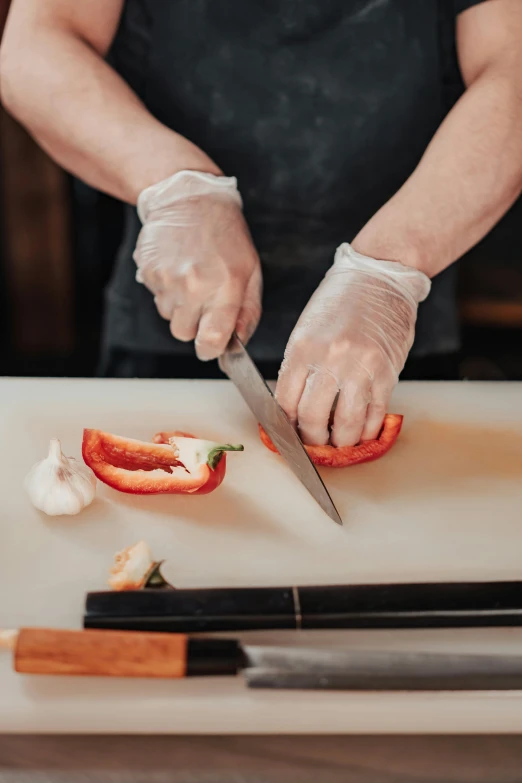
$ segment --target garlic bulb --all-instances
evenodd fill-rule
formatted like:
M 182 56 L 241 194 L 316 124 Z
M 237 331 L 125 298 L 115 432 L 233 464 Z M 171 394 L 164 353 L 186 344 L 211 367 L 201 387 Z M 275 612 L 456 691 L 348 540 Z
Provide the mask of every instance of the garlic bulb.
M 92 469 L 75 459 L 65 457 L 62 452 L 60 441 L 56 439 L 51 439 L 48 457 L 35 465 L 25 479 L 25 486 L 32 504 L 38 509 L 51 516 L 77 514 L 94 499 L 96 488 L 96 479 Z

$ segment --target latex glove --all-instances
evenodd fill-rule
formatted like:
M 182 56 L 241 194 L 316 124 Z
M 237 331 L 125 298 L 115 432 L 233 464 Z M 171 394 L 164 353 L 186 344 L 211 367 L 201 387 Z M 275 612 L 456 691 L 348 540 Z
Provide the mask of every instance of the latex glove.
M 377 437 L 388 409 L 390 398 L 413 342 L 418 303 L 427 297 L 431 284 L 429 278 L 421 272 L 396 262 L 376 260 L 359 254 L 346 243 L 337 248 L 334 263 L 305 308 L 289 340 L 276 389 L 276 397 L 306 444 L 319 445 L 330 442 L 337 447 L 350 445 Z M 337 399 L 330 433 L 329 428 L 332 409 Z
M 236 179 L 189 171 L 182 171 L 161 182 L 142 191 L 138 199 L 138 213 L 143 225 L 133 257 L 138 267 L 137 280 L 145 285 L 154 295 L 157 308 L 161 316 L 169 321 L 172 335 L 182 341 L 195 340 L 196 353 L 201 360 L 210 360 L 223 354 L 234 328 L 245 343 L 255 330 L 261 314 L 261 275 L 260 262 L 242 213 L 242 201 L 237 189 Z

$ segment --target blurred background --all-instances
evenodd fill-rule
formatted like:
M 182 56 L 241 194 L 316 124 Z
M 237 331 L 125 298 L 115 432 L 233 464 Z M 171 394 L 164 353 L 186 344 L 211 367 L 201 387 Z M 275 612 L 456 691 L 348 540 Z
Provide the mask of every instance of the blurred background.
M 0 317 L 1 321 L 0 374 L 26 376 L 92 376 L 96 371 L 103 311 L 103 290 L 111 272 L 122 229 L 122 208 L 118 202 L 91 189 L 69 176 L 53 163 L 22 128 L 0 106 Z M 460 261 L 460 313 L 462 333 L 462 348 L 459 360 L 459 376 L 472 380 L 522 380 L 522 202 L 519 202 L 490 237 L 485 240 L 470 258 Z M 0 0 L 0 31 L 7 13 L 10 0 Z

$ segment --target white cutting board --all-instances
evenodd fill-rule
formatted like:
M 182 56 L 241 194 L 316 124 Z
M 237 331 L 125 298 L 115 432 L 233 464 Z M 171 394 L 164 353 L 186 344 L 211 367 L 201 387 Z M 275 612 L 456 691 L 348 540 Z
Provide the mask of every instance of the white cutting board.
M 34 625 L 80 628 L 85 591 L 104 588 L 114 552 L 143 538 L 149 543 L 156 558 L 168 561 L 164 572 L 178 587 L 334 583 L 381 581 L 522 579 L 522 384 L 401 384 L 391 410 L 405 414 L 404 429 L 396 446 L 382 461 L 343 470 L 326 469 L 321 473 L 346 524 L 341 530 L 324 515 L 280 458 L 267 451 L 258 440 L 256 423 L 229 382 L 169 381 L 19 380 L 0 380 L 0 628 Z M 171 732 L 175 733 L 324 732 L 510 732 L 522 730 L 522 694 L 378 694 L 251 692 L 238 680 L 145 681 L 25 677 L 12 673 L 8 653 L 0 657 L 0 732 Z M 22 482 L 31 465 L 45 455 L 50 437 L 60 437 L 67 454 L 80 457 L 83 426 L 148 440 L 159 429 L 181 429 L 218 441 L 244 442 L 246 452 L 229 456 L 226 481 L 214 494 L 202 497 L 130 497 L 100 485 L 96 502 L 78 517 L 49 519 L 29 506 Z M 522 650 L 522 629 L 486 631 L 366 632 L 243 635 L 253 641 L 425 649 Z

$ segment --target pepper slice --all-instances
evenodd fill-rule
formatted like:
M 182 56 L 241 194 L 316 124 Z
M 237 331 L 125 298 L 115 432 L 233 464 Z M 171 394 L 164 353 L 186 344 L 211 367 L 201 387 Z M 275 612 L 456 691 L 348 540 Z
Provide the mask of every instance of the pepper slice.
M 386 414 L 380 436 L 375 440 L 363 442 L 357 445 L 337 448 L 330 445 L 304 446 L 314 464 L 319 466 L 340 468 L 371 461 L 378 459 L 391 449 L 397 439 L 402 427 L 403 416 L 396 414 Z M 258 424 L 261 439 L 265 446 L 274 452 L 279 453 L 262 426 Z
M 170 432 L 155 436 L 155 442 L 150 443 L 126 438 L 96 430 L 85 429 L 83 437 L 82 452 L 85 462 L 102 482 L 117 490 L 132 494 L 209 494 L 221 484 L 226 472 L 226 451 L 242 451 L 243 447 L 197 439 L 186 433 Z M 157 440 L 164 436 L 168 436 L 167 440 Z

